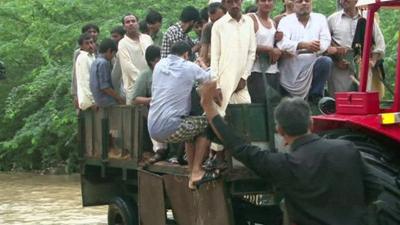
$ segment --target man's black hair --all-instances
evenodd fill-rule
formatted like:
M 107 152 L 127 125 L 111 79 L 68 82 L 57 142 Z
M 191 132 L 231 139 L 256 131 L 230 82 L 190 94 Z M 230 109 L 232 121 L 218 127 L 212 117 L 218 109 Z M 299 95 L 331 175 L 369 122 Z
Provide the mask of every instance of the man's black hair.
M 139 31 L 142 33 L 148 33 L 149 29 L 148 28 L 147 22 L 143 20 L 139 22 Z
M 163 19 L 162 15 L 157 11 L 150 9 L 147 15 L 146 16 L 145 21 L 149 24 L 162 23 L 162 19 Z
M 118 48 L 117 49 L 117 45 L 115 41 L 109 38 L 107 38 L 103 40 L 100 44 L 99 49 L 99 53 L 106 53 L 108 49 L 111 49 L 112 52 L 116 52 Z
M 87 32 L 87 31 L 91 29 L 95 29 L 99 34 L 100 32 L 100 30 L 98 26 L 94 24 L 89 23 L 89 24 L 84 25 L 81 30 L 81 32 L 82 34 Z
M 90 34 L 86 33 L 82 33 L 79 37 L 77 41 L 80 46 L 82 45 L 85 40 L 89 40 L 93 38 L 92 37 Z
M 208 7 L 204 7 L 204 8 L 200 10 L 200 19 L 206 23 L 207 23 L 209 18 L 208 11 Z
M 223 7 L 222 3 L 218 2 L 215 2 L 211 3 L 208 7 L 208 13 L 210 14 L 214 14 L 218 9 L 222 9 L 225 13 L 226 11 L 227 10 Z
M 198 10 L 195 7 L 191 6 L 186 6 L 182 11 L 180 17 L 180 21 L 184 22 L 188 22 L 192 21 L 196 22 L 200 20 L 200 14 Z
M 150 64 L 156 60 L 161 58 L 161 48 L 155 45 L 151 45 L 146 49 L 145 54 L 145 58 L 147 63 L 150 68 L 152 68 L 152 64 Z
M 191 48 L 189 44 L 187 42 L 183 41 L 179 41 L 174 44 L 173 44 L 171 48 L 171 52 L 170 53 L 178 56 L 182 56 L 184 53 L 189 52 L 190 55 L 191 53 Z
M 126 32 L 123 27 L 124 26 L 118 26 L 114 27 L 111 31 L 110 34 L 117 33 L 121 35 L 122 36 L 124 36 Z
M 283 99 L 279 105 L 275 108 L 274 115 L 277 125 L 281 127 L 286 134 L 290 136 L 298 136 L 303 135 L 307 133 L 311 122 L 311 115 L 310 108 L 308 104 L 304 99 L 297 97 L 293 98 L 287 98 Z
M 258 9 L 259 8 L 255 5 L 251 5 L 247 7 L 246 6 L 245 13 L 256 13 Z
M 132 13 L 128 13 L 124 15 L 121 20 L 123 26 L 124 24 L 125 20 L 124 22 L 125 17 L 130 16 L 134 16 L 139 23 L 139 18 L 135 15 Z

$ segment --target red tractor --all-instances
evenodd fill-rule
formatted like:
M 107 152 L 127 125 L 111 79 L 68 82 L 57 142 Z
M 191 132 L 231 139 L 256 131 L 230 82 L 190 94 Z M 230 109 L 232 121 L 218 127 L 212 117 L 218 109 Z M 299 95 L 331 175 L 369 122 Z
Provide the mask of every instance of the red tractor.
M 348 92 L 336 93 L 336 112 L 328 115 L 314 116 L 314 131 L 319 133 L 329 138 L 344 139 L 352 141 L 362 153 L 365 159 L 377 169 L 376 171 L 382 179 L 385 190 L 380 197 L 382 201 L 378 202 L 378 206 L 385 218 L 391 218 L 392 223 L 387 223 L 381 221 L 382 224 L 400 224 L 400 177 L 399 173 L 400 165 L 400 58 L 397 56 L 397 62 L 395 73 L 395 84 L 393 93 L 393 100 L 386 102 L 381 102 L 377 92 L 371 92 L 367 91 L 367 86 L 369 65 L 369 61 L 373 42 L 372 38 L 373 26 L 376 12 L 382 8 L 395 9 L 400 7 L 400 0 L 358 0 L 358 6 L 367 9 L 367 17 L 365 29 L 364 42 L 360 71 L 360 83 L 358 92 Z M 400 55 L 400 36 L 397 45 L 397 55 Z

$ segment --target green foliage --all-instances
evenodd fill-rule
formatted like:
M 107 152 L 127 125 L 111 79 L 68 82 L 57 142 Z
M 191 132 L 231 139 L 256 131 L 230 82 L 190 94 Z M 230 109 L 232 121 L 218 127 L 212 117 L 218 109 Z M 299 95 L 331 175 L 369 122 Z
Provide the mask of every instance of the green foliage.
M 0 56 L 7 68 L 7 80 L 0 81 L 0 170 L 19 169 L 41 169 L 61 164 L 67 166 L 70 171 L 75 170 L 77 165 L 76 120 L 76 115 L 69 92 L 71 77 L 72 54 L 77 45 L 76 40 L 80 34 L 81 25 L 91 22 L 99 25 L 101 30 L 101 38 L 108 37 L 111 28 L 121 24 L 121 17 L 126 13 L 131 12 L 143 18 L 149 8 L 159 10 L 164 16 L 164 30 L 171 24 L 177 22 L 182 8 L 187 5 L 193 5 L 199 8 L 206 5 L 206 0 L 175 1 L 163 0 L 156 1 L 148 0 L 125 1 L 121 0 L 71 0 L 67 1 L 57 0 L 6 0 L 1 2 L 0 13 L 0 30 L 5 31 L 0 33 Z
M 4 62 L 7 68 L 7 80 L 0 81 L 0 170 L 19 169 L 41 169 L 61 164 L 66 166 L 71 172 L 77 168 L 77 147 L 76 138 L 77 128 L 76 114 L 72 104 L 70 93 L 72 54 L 77 45 L 76 40 L 80 33 L 81 26 L 90 22 L 100 25 L 101 31 L 100 39 L 108 37 L 111 28 L 120 24 L 121 17 L 130 11 L 142 18 L 150 7 L 159 11 L 164 15 L 163 30 L 178 20 L 181 9 L 188 4 L 200 8 L 205 7 L 208 0 L 157 0 L 137 0 L 133 1 L 117 0 L 67 0 L 2 0 L 0 10 L 0 60 Z M 383 12 L 380 16 L 382 22 L 381 26 L 387 43 L 387 51 L 386 64 L 388 68 L 389 81 L 393 82 L 394 67 L 396 60 L 396 44 L 398 39 L 399 13 Z M 329 16 L 336 8 L 335 0 L 314 0 L 315 10 Z M 277 0 L 277 5 L 273 15 L 279 14 L 282 10 L 282 2 Z M 246 6 L 255 1 L 245 1 Z

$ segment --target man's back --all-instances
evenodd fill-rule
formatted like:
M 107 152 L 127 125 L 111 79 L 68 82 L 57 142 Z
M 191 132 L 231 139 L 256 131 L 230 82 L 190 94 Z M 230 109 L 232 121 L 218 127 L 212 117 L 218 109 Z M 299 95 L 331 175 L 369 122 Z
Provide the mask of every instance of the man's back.
M 292 220 L 298 223 L 298 225 L 305 224 L 309 225 L 318 224 L 332 224 L 351 225 L 364 224 L 362 220 L 365 216 L 366 210 L 366 203 L 364 195 L 363 172 L 363 163 L 359 153 L 350 142 L 335 140 L 328 140 L 320 138 L 315 135 L 308 135 L 295 142 L 292 146 L 293 153 L 287 155 L 287 159 L 283 161 L 282 170 L 277 174 L 281 173 L 282 178 L 276 177 L 277 183 L 282 189 L 285 194 L 287 208 Z
M 161 60 L 156 66 L 153 72 L 152 94 L 153 96 L 150 104 L 149 119 L 149 130 L 152 137 L 158 140 L 162 140 L 168 137 L 177 129 L 183 117 L 188 116 L 191 108 L 191 91 L 196 81 L 204 81 L 209 79 L 209 73 L 205 71 L 195 64 L 175 55 L 169 55 L 168 57 Z

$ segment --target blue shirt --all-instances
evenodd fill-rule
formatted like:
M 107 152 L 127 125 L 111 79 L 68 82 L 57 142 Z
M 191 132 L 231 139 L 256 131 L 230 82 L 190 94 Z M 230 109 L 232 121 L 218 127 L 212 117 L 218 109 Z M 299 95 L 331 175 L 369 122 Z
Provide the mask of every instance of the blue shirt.
M 168 55 L 168 57 L 161 59 L 154 69 L 153 74 L 152 92 L 153 96 L 150 105 L 148 120 L 148 127 L 150 136 L 154 139 L 161 142 L 165 140 L 177 130 L 181 122 L 183 117 L 189 116 L 191 105 L 191 91 L 197 81 L 201 83 L 210 79 L 210 73 L 205 71 L 196 64 L 193 63 L 175 55 Z
M 113 88 L 112 84 L 111 75 L 111 62 L 106 59 L 100 54 L 92 64 L 90 71 L 90 88 L 94 99 L 96 104 L 100 107 L 106 107 L 118 104 L 117 103 L 116 100 L 111 96 L 102 91 L 103 90 L 109 88 Z

